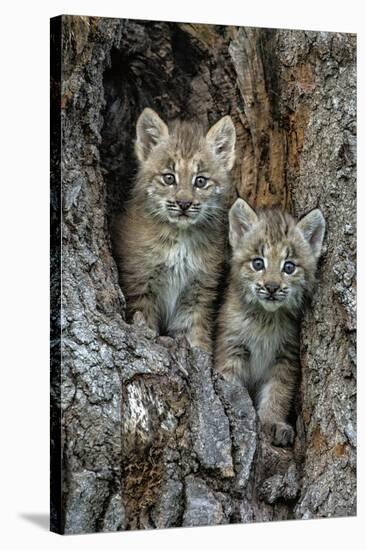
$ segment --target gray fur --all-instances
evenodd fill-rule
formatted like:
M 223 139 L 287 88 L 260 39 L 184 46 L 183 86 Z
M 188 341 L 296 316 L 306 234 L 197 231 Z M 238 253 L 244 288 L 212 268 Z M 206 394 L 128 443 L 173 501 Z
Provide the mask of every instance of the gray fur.
M 126 295 L 129 316 L 140 310 L 150 327 L 161 333 L 173 336 L 184 334 L 192 345 L 211 352 L 212 346 L 213 306 L 216 300 L 218 283 L 222 274 L 226 241 L 226 219 L 232 188 L 229 172 L 234 159 L 235 139 L 235 129 L 230 117 L 223 117 L 206 133 L 204 128 L 196 122 L 174 121 L 167 126 L 152 109 L 145 109 L 138 118 L 135 149 L 139 162 L 139 171 L 127 210 L 118 219 L 114 228 L 113 237 L 122 288 Z M 196 178 L 201 178 L 206 184 L 200 188 L 196 185 Z M 174 183 L 165 181 L 168 174 Z
M 325 228 L 325 222 L 320 210 L 314 210 L 297 223 L 292 216 L 277 209 L 265 209 L 255 212 L 243 199 L 238 199 L 229 212 L 230 230 L 230 240 L 232 248 L 231 273 L 225 298 L 219 314 L 215 356 L 215 366 L 226 378 L 246 386 L 255 402 L 259 417 L 266 431 L 271 433 L 274 445 L 287 445 L 293 443 L 294 431 L 287 421 L 296 388 L 299 370 L 299 322 L 306 298 L 311 295 L 314 287 L 317 260 L 320 254 Z M 292 262 L 295 266 L 294 272 L 288 275 L 284 270 L 285 262 Z M 263 268 L 256 271 L 252 263 L 255 258 L 263 259 Z

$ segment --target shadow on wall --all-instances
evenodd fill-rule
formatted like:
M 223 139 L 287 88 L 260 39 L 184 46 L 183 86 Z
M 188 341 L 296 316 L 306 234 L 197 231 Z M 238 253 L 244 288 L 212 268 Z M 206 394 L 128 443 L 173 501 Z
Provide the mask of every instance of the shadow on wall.
M 23 513 L 18 515 L 20 518 L 34 524 L 35 525 L 43 530 L 45 530 L 49 531 L 50 527 L 50 515 L 48 514 Z

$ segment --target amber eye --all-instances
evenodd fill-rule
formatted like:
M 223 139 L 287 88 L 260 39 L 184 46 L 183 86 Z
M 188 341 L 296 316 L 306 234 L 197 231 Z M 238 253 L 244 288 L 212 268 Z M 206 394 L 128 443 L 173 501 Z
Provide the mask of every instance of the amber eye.
M 173 185 L 177 182 L 176 181 L 174 174 L 168 173 L 164 174 L 163 173 L 163 178 L 165 183 L 168 185 Z
M 294 273 L 296 267 L 294 263 L 290 261 L 286 261 L 283 266 L 283 270 L 286 274 L 290 275 L 290 274 Z
M 203 176 L 197 176 L 195 179 L 194 183 L 195 187 L 200 188 L 204 188 L 206 185 L 208 180 L 209 179 Z
M 254 258 L 252 261 L 252 265 L 255 271 L 260 271 L 264 269 L 264 261 L 263 259 L 258 257 L 259 258 Z

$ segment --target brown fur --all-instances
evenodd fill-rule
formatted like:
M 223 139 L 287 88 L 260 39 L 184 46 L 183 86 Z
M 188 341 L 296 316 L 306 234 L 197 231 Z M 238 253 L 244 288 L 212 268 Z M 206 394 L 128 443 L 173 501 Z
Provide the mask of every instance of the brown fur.
M 230 117 L 224 117 L 206 133 L 200 124 L 176 121 L 168 127 L 152 109 L 145 109 L 137 122 L 136 154 L 139 160 L 139 171 L 131 199 L 124 214 L 117 220 L 114 233 L 114 243 L 122 288 L 126 293 L 129 316 L 140 310 L 150 327 L 162 333 L 174 336 L 180 334 L 186 335 L 191 344 L 207 350 L 211 350 L 212 317 L 218 282 L 221 275 L 224 257 L 227 212 L 231 186 L 229 176 L 234 160 L 235 130 Z M 203 177 L 206 183 L 204 188 L 197 188 L 196 177 Z M 174 184 L 166 184 L 165 177 L 176 179 Z
M 231 273 L 225 299 L 219 314 L 215 359 L 215 366 L 227 379 L 245 385 L 254 400 L 261 421 L 265 429 L 271 432 L 274 444 L 285 445 L 292 443 L 294 435 L 293 429 L 288 423 L 288 416 L 296 387 L 299 369 L 299 321 L 305 299 L 314 289 L 316 265 L 320 254 L 325 226 L 324 218 L 319 210 L 314 210 L 297 223 L 292 216 L 277 209 L 267 209 L 255 212 L 242 199 L 238 199 L 230 211 L 230 240 L 232 248 Z M 294 273 L 286 274 L 284 262 L 291 262 L 296 266 Z M 260 258 L 263 262 L 263 269 L 256 270 L 252 260 Z

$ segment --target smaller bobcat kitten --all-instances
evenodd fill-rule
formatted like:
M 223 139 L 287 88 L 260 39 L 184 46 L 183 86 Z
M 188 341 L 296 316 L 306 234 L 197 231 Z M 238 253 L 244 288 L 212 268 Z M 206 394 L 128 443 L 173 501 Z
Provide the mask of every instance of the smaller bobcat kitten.
M 230 232 L 229 237 L 232 249 L 231 270 L 227 291 L 219 316 L 216 344 L 215 365 L 226 379 L 243 384 L 250 393 L 265 431 L 271 434 L 273 443 L 280 446 L 292 444 L 294 437 L 294 430 L 287 422 L 297 384 L 299 369 L 299 320 L 306 298 L 313 292 L 317 261 L 320 255 L 325 229 L 325 219 L 317 208 L 297 222 L 288 214 L 276 209 L 265 209 L 255 212 L 243 199 L 237 199 L 229 213 Z

